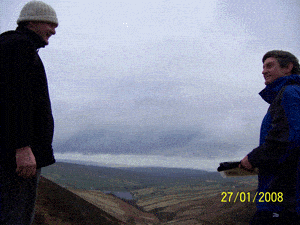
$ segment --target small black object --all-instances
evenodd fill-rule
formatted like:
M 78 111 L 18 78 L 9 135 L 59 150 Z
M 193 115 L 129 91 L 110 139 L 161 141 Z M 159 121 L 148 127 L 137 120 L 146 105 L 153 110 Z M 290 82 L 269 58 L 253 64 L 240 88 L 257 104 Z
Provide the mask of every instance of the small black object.
M 221 162 L 218 168 L 217 169 L 218 173 L 219 172 L 227 170 L 232 169 L 239 167 L 240 161 L 235 161 L 237 162 Z

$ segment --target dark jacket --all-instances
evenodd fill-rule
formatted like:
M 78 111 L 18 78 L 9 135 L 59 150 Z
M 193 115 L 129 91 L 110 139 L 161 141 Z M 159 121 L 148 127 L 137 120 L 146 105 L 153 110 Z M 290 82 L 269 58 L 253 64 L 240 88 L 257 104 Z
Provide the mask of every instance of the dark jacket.
M 45 43 L 41 37 L 34 32 L 26 28 L 17 28 L 16 31 L 9 31 L 0 35 L 0 103 L 1 108 L 0 139 L 0 166 L 7 167 L 13 169 L 16 167 L 15 156 L 15 150 L 23 147 L 30 146 L 35 156 L 38 168 L 50 165 L 55 162 L 52 147 L 54 124 L 48 90 L 47 80 L 43 64 L 38 54 L 38 49 L 45 46 Z
M 255 167 L 259 168 L 258 183 L 258 192 L 270 193 L 274 192 L 273 201 L 269 199 L 269 203 L 265 198 L 261 199 L 257 198 L 257 206 L 258 210 L 273 211 L 289 210 L 291 211 L 298 210 L 298 202 L 300 199 L 300 169 L 299 165 L 300 145 L 300 75 L 289 75 L 291 76 L 282 77 L 269 84 L 260 94 L 263 99 L 270 104 L 268 111 L 263 120 L 261 128 L 260 143 L 259 147 L 248 154 L 249 162 Z M 283 201 L 275 201 L 275 197 L 279 192 L 283 193 Z M 263 194 L 257 196 L 261 197 Z

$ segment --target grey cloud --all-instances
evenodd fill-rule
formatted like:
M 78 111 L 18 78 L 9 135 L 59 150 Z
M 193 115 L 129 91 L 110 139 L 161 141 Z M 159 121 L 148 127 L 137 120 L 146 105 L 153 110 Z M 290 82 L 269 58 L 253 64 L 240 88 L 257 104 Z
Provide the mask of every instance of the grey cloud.
M 110 129 L 88 130 L 83 131 L 76 134 L 64 142 L 54 144 L 55 151 L 58 153 L 67 153 L 98 154 L 124 154 L 151 155 L 174 156 L 194 157 L 211 158 L 232 155 L 241 147 L 237 144 L 223 142 L 216 140 L 208 140 L 210 137 L 202 132 L 195 130 L 164 130 L 152 127 L 144 131 L 138 131 L 133 133 L 129 130 L 116 129 L 114 130 Z
M 130 130 L 108 130 L 103 129 L 99 130 L 86 130 L 74 135 L 70 139 L 63 143 L 56 145 L 56 152 L 70 152 L 91 153 L 114 154 L 151 154 L 155 151 L 159 150 L 163 154 L 164 149 L 177 148 L 181 148 L 185 146 L 195 138 L 199 136 L 199 132 L 194 132 L 187 130 L 162 131 L 158 130 L 146 131 L 135 133 L 131 133 Z

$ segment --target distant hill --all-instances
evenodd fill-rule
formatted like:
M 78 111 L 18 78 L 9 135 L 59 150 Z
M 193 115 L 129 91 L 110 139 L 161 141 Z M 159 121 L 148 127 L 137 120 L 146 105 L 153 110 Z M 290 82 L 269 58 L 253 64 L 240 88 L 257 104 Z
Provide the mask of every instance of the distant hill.
M 174 168 L 160 168 L 156 167 L 146 168 L 118 168 L 104 167 L 58 162 L 48 167 L 42 169 L 42 174 L 49 179 L 59 184 L 64 187 L 90 190 L 113 191 L 125 191 L 139 189 L 145 187 L 145 188 L 153 186 L 162 185 L 173 186 L 179 184 L 195 184 L 207 180 L 211 180 L 228 183 L 244 180 L 253 180 L 253 177 L 237 178 L 231 178 L 223 179 L 218 172 L 209 172 L 201 170 Z
M 221 202 L 221 193 L 229 191 L 235 192 L 239 191 L 255 193 L 255 177 L 249 178 L 223 179 L 213 179 L 214 175 L 208 179 L 198 178 L 205 174 L 211 174 L 204 171 L 193 171 L 177 169 L 155 168 L 146 168 L 122 169 L 99 167 L 93 167 L 81 165 L 64 163 L 57 163 L 44 172 L 40 182 L 38 191 L 39 195 L 37 201 L 37 211 L 34 225 L 55 224 L 88 224 L 92 225 L 103 224 L 160 224 L 165 225 L 169 224 L 176 225 L 201 224 L 232 225 L 237 224 L 246 225 L 255 211 L 255 206 L 253 202 L 226 202 Z M 99 190 L 103 187 L 117 190 L 123 188 L 133 194 L 134 200 L 130 201 L 122 200 L 110 194 L 105 194 Z M 56 180 L 63 183 L 59 185 L 47 179 L 49 175 L 50 180 Z
M 210 178 L 221 180 L 222 179 L 219 174 L 218 172 L 210 172 L 203 170 L 194 169 L 176 168 L 156 167 L 120 167 L 118 168 L 122 170 L 136 172 L 146 174 L 149 176 L 162 177 L 187 177 L 185 176 L 192 177 L 197 177 L 205 179 Z

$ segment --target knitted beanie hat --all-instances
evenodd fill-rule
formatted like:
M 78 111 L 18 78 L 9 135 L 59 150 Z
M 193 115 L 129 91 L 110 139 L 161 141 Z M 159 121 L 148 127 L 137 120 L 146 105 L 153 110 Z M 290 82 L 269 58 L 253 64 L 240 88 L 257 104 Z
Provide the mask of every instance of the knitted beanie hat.
M 49 5 L 41 1 L 37 1 L 33 0 L 35 1 L 28 2 L 23 8 L 20 13 L 19 17 L 17 21 L 17 24 L 24 21 L 31 21 L 50 22 L 58 25 L 58 21 L 56 13 L 54 9 Z

